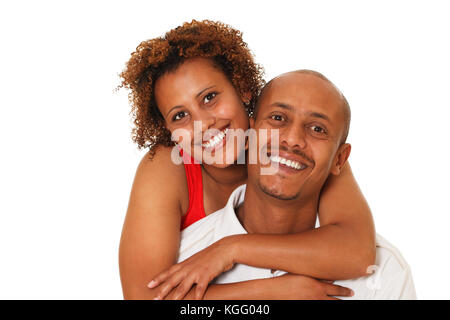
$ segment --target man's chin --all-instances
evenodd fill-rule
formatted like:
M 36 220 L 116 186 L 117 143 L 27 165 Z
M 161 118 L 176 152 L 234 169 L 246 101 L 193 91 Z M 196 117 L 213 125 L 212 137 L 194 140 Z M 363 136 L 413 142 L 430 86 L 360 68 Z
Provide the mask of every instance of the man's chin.
M 290 200 L 294 200 L 298 198 L 300 194 L 301 193 L 296 193 L 288 192 L 279 189 L 272 185 L 273 186 L 268 186 L 260 182 L 259 185 L 260 189 L 266 194 L 274 198 L 287 201 Z

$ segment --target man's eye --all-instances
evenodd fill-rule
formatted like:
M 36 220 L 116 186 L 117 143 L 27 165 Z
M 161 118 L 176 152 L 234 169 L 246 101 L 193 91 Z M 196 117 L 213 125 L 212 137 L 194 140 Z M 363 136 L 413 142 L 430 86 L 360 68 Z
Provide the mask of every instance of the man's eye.
M 278 121 L 283 121 L 284 119 L 284 117 L 280 115 L 273 115 L 272 114 L 271 119 Z
M 184 111 L 182 111 L 177 113 L 173 116 L 172 120 L 175 121 L 181 120 L 183 118 L 188 114 Z
M 212 93 L 209 93 L 204 97 L 203 102 L 206 104 L 210 102 L 211 100 L 215 98 L 217 94 L 214 92 L 210 92 Z
M 327 132 L 326 131 L 324 128 L 323 128 L 319 126 L 315 125 L 310 127 L 312 128 L 311 129 L 316 133 L 322 134 Z

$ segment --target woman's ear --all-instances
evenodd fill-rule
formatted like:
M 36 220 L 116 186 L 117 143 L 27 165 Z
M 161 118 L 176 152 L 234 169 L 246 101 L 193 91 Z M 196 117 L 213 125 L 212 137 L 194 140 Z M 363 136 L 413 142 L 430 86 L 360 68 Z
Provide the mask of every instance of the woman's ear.
M 250 129 L 254 129 L 255 119 L 252 117 L 249 118 L 249 123 Z M 250 137 L 246 135 L 245 150 L 248 150 L 249 146 L 249 143 Z
M 255 122 L 255 121 L 254 117 L 250 117 L 249 120 L 249 122 L 250 128 L 254 128 Z
M 251 92 L 246 92 L 241 95 L 242 102 L 243 100 L 244 105 L 248 106 L 251 100 L 252 96 Z
M 347 143 L 343 143 L 339 148 L 333 161 L 331 172 L 334 175 L 338 175 L 340 174 L 342 169 L 349 157 L 351 150 L 351 145 Z

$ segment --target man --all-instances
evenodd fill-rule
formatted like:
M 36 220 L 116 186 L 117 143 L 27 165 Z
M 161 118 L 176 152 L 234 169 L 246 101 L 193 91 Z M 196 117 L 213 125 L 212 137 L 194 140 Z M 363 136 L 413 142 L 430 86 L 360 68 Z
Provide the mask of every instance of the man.
M 179 262 L 184 260 L 215 242 L 229 235 L 249 233 L 275 233 L 279 234 L 298 233 L 315 228 L 317 216 L 317 206 L 321 189 L 330 174 L 338 175 L 345 164 L 350 153 L 350 145 L 345 142 L 349 131 L 350 113 L 347 101 L 337 88 L 327 79 L 319 73 L 304 70 L 284 74 L 271 81 L 264 90 L 257 107 L 255 117 L 251 122 L 251 126 L 258 131 L 262 129 L 279 130 L 278 155 L 267 154 L 271 163 L 263 165 L 261 161 L 248 165 L 248 185 L 237 188 L 230 197 L 227 206 L 192 225 L 183 231 L 180 249 Z M 353 299 L 416 299 L 415 292 L 409 267 L 396 248 L 377 235 L 377 254 L 376 263 L 369 271 L 375 272 L 369 276 L 353 280 L 337 281 L 334 283 L 354 290 Z M 283 271 L 275 271 L 238 264 L 230 270 L 217 277 L 214 282 L 219 284 L 266 278 L 282 275 Z M 262 175 L 261 171 L 275 163 L 280 164 L 276 174 Z M 271 149 L 272 143 L 270 139 L 259 146 L 268 153 Z

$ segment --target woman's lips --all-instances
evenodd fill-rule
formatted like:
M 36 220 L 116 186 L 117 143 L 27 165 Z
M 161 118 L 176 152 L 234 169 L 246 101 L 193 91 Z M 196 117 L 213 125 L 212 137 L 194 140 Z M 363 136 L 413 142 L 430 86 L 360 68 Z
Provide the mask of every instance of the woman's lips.
M 216 149 L 220 144 L 226 140 L 226 136 L 229 129 L 228 126 L 224 128 L 220 131 L 220 132 L 210 138 L 205 142 L 200 145 L 205 149 L 210 150 Z

